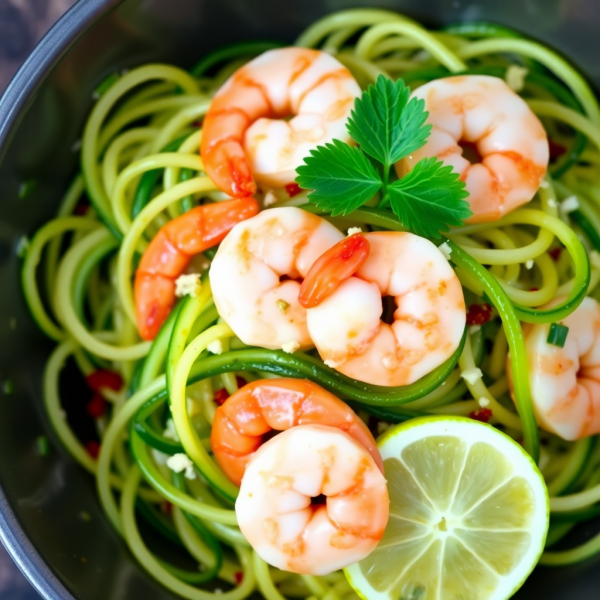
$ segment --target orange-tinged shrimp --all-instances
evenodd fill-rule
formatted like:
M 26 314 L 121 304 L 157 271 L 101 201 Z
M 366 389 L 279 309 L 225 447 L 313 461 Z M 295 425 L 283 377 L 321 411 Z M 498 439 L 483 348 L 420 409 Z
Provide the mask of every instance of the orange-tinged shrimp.
M 257 214 L 259 208 L 255 198 L 247 197 L 223 202 L 203 205 L 193 208 L 165 225 L 152 240 L 143 255 L 136 273 L 134 293 L 139 333 L 144 340 L 153 340 L 175 303 L 175 282 L 187 266 L 192 257 L 220 243 L 234 225 Z
M 300 288 L 299 299 L 300 304 L 308 309 L 316 306 L 335 291 L 341 282 L 353 275 L 368 258 L 370 250 L 370 244 L 363 234 L 357 233 L 343 239 L 317 259 L 309 271 Z
M 265 436 L 273 430 L 281 431 L 305 424 L 319 424 L 337 428 L 345 432 L 365 448 L 383 472 L 383 465 L 374 439 L 363 421 L 343 402 L 316 384 L 307 380 L 293 379 L 266 379 L 249 383 L 234 394 L 216 411 L 211 434 L 211 443 L 215 458 L 227 476 L 239 486 L 247 465 L 255 451 L 262 445 Z
M 527 325 L 524 330 L 530 384 L 533 403 L 539 426 L 567 440 L 576 440 L 600 433 L 600 304 L 592 298 L 586 297 L 578 308 L 561 322 L 569 329 L 563 348 L 547 342 L 550 324 Z M 513 386 L 509 358 L 507 368 L 511 390 Z M 558 305 L 565 298 L 555 298 L 549 306 Z
M 352 378 L 368 383 L 385 386 L 397 386 L 408 385 L 435 369 L 451 356 L 459 346 L 464 330 L 466 319 L 464 297 L 459 280 L 441 251 L 428 240 L 407 232 L 371 232 L 364 235 L 370 245 L 370 254 L 353 275 L 340 282 L 336 289 L 320 303 L 306 311 L 308 331 L 321 357 L 327 365 Z M 383 320 L 383 297 L 393 296 L 396 307 L 391 325 Z
M 368 556 L 382 538 L 389 516 L 389 498 L 385 477 L 369 452 L 353 438 L 339 428 L 320 425 L 300 425 L 285 431 L 264 444 L 254 455 L 247 467 L 236 503 L 236 515 L 241 531 L 258 554 L 268 563 L 280 569 L 303 574 L 324 575 L 354 563 Z
M 539 188 L 548 168 L 549 150 L 547 135 L 542 124 L 523 99 L 508 87 L 501 78 L 479 75 L 468 75 L 438 79 L 420 87 L 411 95 L 424 100 L 432 130 L 426 144 L 395 165 L 400 177 L 414 167 L 421 158 L 435 156 L 458 172 L 470 195 L 467 199 L 473 214 L 467 221 L 473 223 L 496 221 L 519 206 L 531 200 Z M 472 146 L 481 160 L 470 161 L 463 153 L 463 148 Z
M 350 138 L 345 126 L 356 97 L 360 96 L 360 89 L 349 70 L 326 52 L 300 48 L 283 48 L 266 52 L 242 67 L 225 83 L 215 96 L 204 120 L 201 145 L 201 155 L 207 173 L 219 188 L 231 196 L 252 195 L 256 190 L 256 181 L 263 188 L 281 188 L 294 182 L 296 169 L 311 150 L 335 138 L 349 143 Z

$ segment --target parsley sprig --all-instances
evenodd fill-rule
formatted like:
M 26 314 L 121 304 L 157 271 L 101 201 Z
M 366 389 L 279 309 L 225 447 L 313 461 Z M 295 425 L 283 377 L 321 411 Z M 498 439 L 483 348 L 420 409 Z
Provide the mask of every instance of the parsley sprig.
M 334 216 L 349 214 L 380 193 L 379 207 L 389 207 L 406 228 L 423 237 L 437 238 L 452 226 L 459 226 L 472 214 L 465 199 L 468 195 L 465 185 L 451 167 L 433 157 L 420 160 L 406 176 L 390 182 L 393 164 L 424 146 L 432 128 L 426 122 L 428 116 L 423 99 L 410 98 L 410 91 L 402 80 L 393 81 L 381 76 L 358 98 L 347 124 L 348 133 L 358 145 L 352 147 L 339 140 L 317 147 L 297 170 L 296 182 L 303 188 L 311 190 L 307 199 Z

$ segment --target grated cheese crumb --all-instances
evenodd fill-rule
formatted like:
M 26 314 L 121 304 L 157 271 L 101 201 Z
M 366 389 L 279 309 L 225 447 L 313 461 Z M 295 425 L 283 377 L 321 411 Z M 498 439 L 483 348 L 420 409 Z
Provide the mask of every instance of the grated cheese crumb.
M 166 422 L 166 427 L 163 433 L 164 437 L 171 439 L 175 441 L 179 441 L 179 437 L 176 430 L 173 419 L 168 419 Z
M 480 397 L 478 401 L 479 406 L 483 408 L 487 407 L 490 403 L 489 399 L 488 399 L 484 397 Z
M 447 242 L 445 242 L 439 246 L 438 249 L 444 256 L 447 260 L 450 260 L 452 249 Z
M 469 327 L 469 332 L 470 334 L 474 334 L 480 331 L 481 327 L 480 325 L 474 325 Z
M 466 380 L 469 384 L 474 385 L 478 380 L 482 378 L 482 370 L 476 367 L 472 367 L 461 372 L 461 377 Z
M 597 250 L 592 250 L 590 253 L 590 261 L 593 268 L 597 270 L 600 270 L 600 254 Z
M 517 65 L 512 65 L 506 70 L 505 80 L 507 84 L 513 91 L 518 92 L 522 90 L 525 82 L 525 78 L 528 73 L 528 69 Z
M 534 265 L 534 260 L 532 259 L 530 259 L 525 262 L 525 266 L 528 270 L 532 269 Z
M 329 367 L 334 369 L 340 366 L 343 363 L 335 361 L 331 359 L 326 359 L 328 360 L 324 360 L 324 364 Z
M 579 204 L 577 196 L 573 195 L 562 201 L 560 205 L 560 209 L 562 213 L 567 214 L 576 210 L 579 208 Z
M 550 185 L 548 181 L 544 179 L 540 184 L 540 187 L 544 189 L 545 189 L 549 188 L 549 184 Z
M 292 340 L 292 341 L 282 344 L 281 349 L 285 352 L 289 354 L 293 354 L 294 352 L 300 348 L 300 343 L 296 340 Z
M 556 200 L 552 199 L 549 199 L 547 203 L 548 207 L 553 208 L 557 208 L 558 204 L 557 204 Z
M 207 350 L 213 354 L 218 355 L 222 354 L 223 350 L 223 345 L 221 340 L 216 340 L 207 345 Z
M 347 235 L 350 236 L 357 234 L 362 232 L 362 229 L 359 227 L 352 227 L 347 230 Z
M 263 199 L 263 204 L 265 208 L 269 207 L 277 203 L 278 202 L 278 198 L 277 197 L 273 191 L 268 191 L 265 195 Z
M 176 281 L 176 296 L 180 297 L 188 295 L 194 297 L 196 297 L 200 290 L 201 286 L 200 279 L 200 275 L 196 273 L 186 274 L 180 276 Z
M 191 480 L 196 479 L 196 474 L 193 463 L 186 454 L 178 453 L 168 458 L 166 462 L 168 468 L 169 468 L 176 473 L 184 472 L 186 478 Z

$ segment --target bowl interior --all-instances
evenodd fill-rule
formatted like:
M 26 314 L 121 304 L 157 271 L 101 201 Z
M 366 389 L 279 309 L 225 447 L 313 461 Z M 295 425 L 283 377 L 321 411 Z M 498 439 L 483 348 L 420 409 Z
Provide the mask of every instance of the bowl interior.
M 19 280 L 20 262 L 15 252 L 22 236 L 29 235 L 54 215 L 62 194 L 78 168 L 77 145 L 96 85 L 111 72 L 152 61 L 172 62 L 187 68 L 208 50 L 236 41 L 258 39 L 279 39 L 292 42 L 299 32 L 320 16 L 344 8 L 366 6 L 397 9 L 431 26 L 463 20 L 491 20 L 517 28 L 557 48 L 572 59 L 600 89 L 600 40 L 597 33 L 600 22 L 600 4 L 595 0 L 478 0 L 379 0 L 252 0 L 81 0 L 41 43 L 0 102 L 0 382 L 14 382 L 14 393 L 0 387 L 0 524 L 4 541 L 44 597 L 86 600 L 143 598 L 147 600 L 164 600 L 175 598 L 139 568 L 105 518 L 98 504 L 93 478 L 76 465 L 58 443 L 49 426 L 42 405 L 43 369 L 53 344 L 38 331 L 25 306 Z M 590 563 L 563 570 L 538 569 L 516 597 L 555 600 L 599 598 L 600 576 Z M 36 439 L 43 433 L 51 439 L 51 455 L 41 459 L 36 452 Z M 75 403 L 82 392 L 75 382 L 65 381 L 63 394 Z M 18 198 L 22 184 L 35 180 L 35 192 L 23 199 Z M 593 521 L 576 532 L 581 540 L 599 529 Z

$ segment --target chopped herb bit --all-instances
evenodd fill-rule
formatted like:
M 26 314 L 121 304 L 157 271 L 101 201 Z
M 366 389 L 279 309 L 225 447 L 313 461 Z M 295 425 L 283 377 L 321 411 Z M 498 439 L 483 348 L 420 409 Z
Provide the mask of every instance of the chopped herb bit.
M 389 183 L 392 168 L 395 163 L 424 145 L 432 127 L 426 124 L 428 114 L 423 100 L 410 97 L 410 91 L 401 79 L 395 82 L 381 75 L 356 101 L 347 128 L 350 135 L 360 146 L 351 146 L 337 139 L 313 150 L 298 169 L 296 181 L 300 187 L 310 190 L 307 199 L 334 216 L 347 215 L 381 193 L 380 208 L 389 207 L 404 227 L 419 235 L 436 239 L 451 226 L 459 226 L 472 214 L 465 199 L 468 195 L 464 184 L 450 166 L 434 158 L 423 158 L 402 178 Z M 381 163 L 380 171 L 373 165 L 374 161 Z
M 13 395 L 15 391 L 15 385 L 13 381 L 9 379 L 8 379 L 4 381 L 3 386 L 3 391 L 5 395 Z
M 24 259 L 26 255 L 30 246 L 30 240 L 25 236 L 21 236 L 18 241 L 16 247 L 16 255 L 20 258 Z
M 285 314 L 287 310 L 289 307 L 289 303 L 284 300 L 280 299 L 276 301 L 277 306 L 280 311 Z
M 118 73 L 114 72 L 105 78 L 96 88 L 93 93 L 93 99 L 97 100 L 101 97 L 119 80 L 120 76 Z
M 20 185 L 19 192 L 19 199 L 24 199 L 32 195 L 37 188 L 38 184 L 37 180 L 31 179 L 33 180 L 28 180 L 24 182 Z
M 547 339 L 547 343 L 558 347 L 563 348 L 566 341 L 569 330 L 568 327 L 558 323 L 552 323 L 550 327 L 549 332 Z
M 49 455 L 50 450 L 49 441 L 45 435 L 40 435 L 36 440 L 36 444 L 37 452 L 40 457 L 45 457 Z

